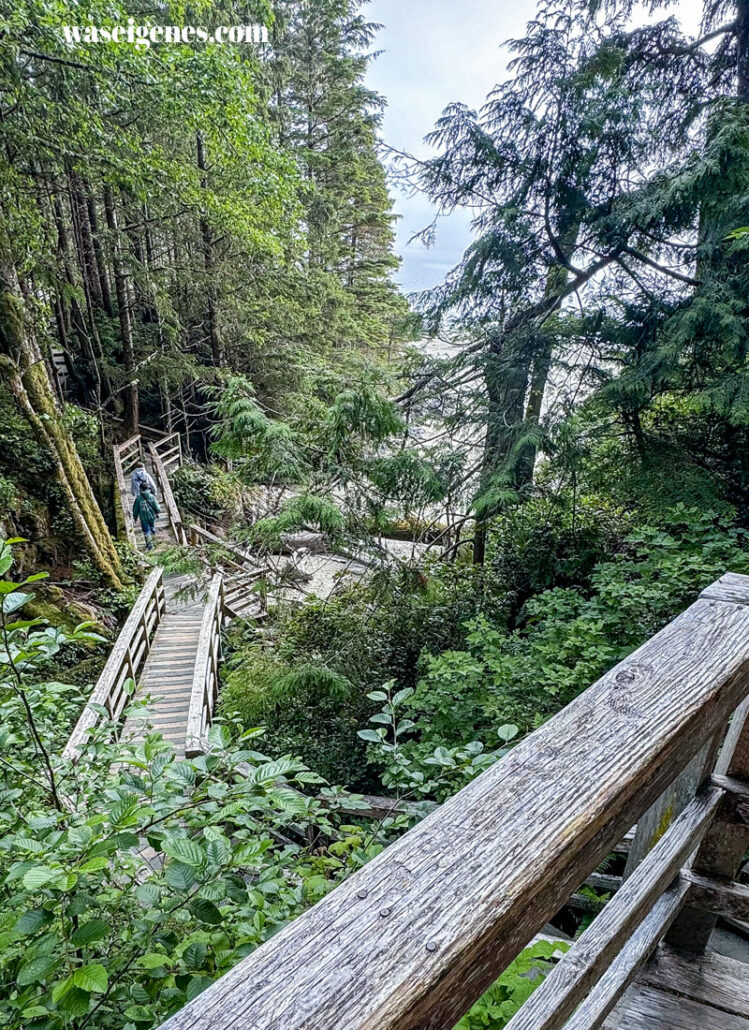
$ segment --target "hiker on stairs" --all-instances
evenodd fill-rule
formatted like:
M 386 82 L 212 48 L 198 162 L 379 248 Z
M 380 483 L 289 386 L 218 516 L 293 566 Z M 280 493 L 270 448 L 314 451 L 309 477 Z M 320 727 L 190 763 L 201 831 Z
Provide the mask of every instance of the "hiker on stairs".
M 139 518 L 144 537 L 146 550 L 150 551 L 154 548 L 153 539 L 155 532 L 155 520 L 161 509 L 158 501 L 146 482 L 141 482 L 140 491 L 133 504 L 133 519 Z
M 156 483 L 146 469 L 141 459 L 135 467 L 132 473 L 131 480 L 131 493 L 133 497 L 138 498 L 141 490 L 142 484 L 145 484 L 152 494 L 155 496 L 157 491 Z

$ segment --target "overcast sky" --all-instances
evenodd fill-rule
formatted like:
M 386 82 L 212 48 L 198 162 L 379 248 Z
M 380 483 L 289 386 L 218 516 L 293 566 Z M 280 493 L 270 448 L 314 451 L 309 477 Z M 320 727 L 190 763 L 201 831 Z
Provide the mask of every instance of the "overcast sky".
M 384 140 L 392 146 L 423 157 L 430 151 L 422 142 L 447 104 L 456 100 L 476 109 L 496 83 L 505 77 L 508 51 L 500 45 L 506 40 L 523 36 L 526 23 L 535 14 L 535 2 L 524 0 L 371 0 L 364 12 L 369 21 L 383 24 L 373 47 L 383 52 L 370 66 L 366 83 L 388 99 L 382 133 Z M 409 198 L 392 189 L 399 216 L 396 247 L 403 260 L 398 279 L 407 292 L 437 285 L 459 260 L 470 239 L 470 214 L 461 211 L 439 221 L 435 245 L 428 249 L 417 241 L 407 244 L 410 237 L 430 223 L 434 215 L 431 205 L 421 195 Z M 691 29 L 699 23 L 700 0 L 679 0 L 678 12 Z

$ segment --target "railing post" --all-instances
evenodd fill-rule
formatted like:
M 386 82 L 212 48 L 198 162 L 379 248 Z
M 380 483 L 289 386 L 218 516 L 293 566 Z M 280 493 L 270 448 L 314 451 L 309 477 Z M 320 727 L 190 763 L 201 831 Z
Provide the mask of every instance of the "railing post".
M 638 821 L 633 842 L 628 855 L 623 876 L 625 881 L 636 869 L 672 823 L 695 796 L 701 785 L 706 781 L 713 769 L 719 745 L 719 739 L 715 737 L 703 746 L 669 787 L 644 814 Z
M 748 828 L 722 818 L 720 811 L 703 839 L 690 868 L 694 873 L 714 879 L 732 881 L 738 872 L 747 847 L 749 832 Z M 716 765 L 716 773 L 745 781 L 749 779 L 749 697 L 735 712 L 721 755 Z M 666 937 L 666 942 L 673 947 L 694 953 L 704 952 L 717 922 L 717 914 L 692 907 L 688 904 L 680 914 Z

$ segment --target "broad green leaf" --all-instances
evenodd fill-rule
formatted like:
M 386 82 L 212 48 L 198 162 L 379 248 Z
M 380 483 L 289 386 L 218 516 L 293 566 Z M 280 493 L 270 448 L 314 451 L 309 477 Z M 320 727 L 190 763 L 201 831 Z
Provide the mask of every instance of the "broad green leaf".
M 42 955 L 34 958 L 27 962 L 20 968 L 17 978 L 17 983 L 22 986 L 47 980 L 49 976 L 53 973 L 58 963 L 58 959 L 53 956 L 46 956 Z
M 27 871 L 24 875 L 22 882 L 25 889 L 31 891 L 38 890 L 53 880 L 59 875 L 61 871 L 52 869 L 46 866 L 35 866 Z
M 211 978 L 203 976 L 192 977 L 186 991 L 186 1001 L 191 1001 L 204 991 L 207 987 L 211 986 L 212 982 Z
M 206 955 L 207 949 L 205 943 L 201 942 L 193 942 L 185 949 L 182 955 L 183 960 L 188 969 L 197 969 L 202 967 Z
M 160 899 L 160 889 L 156 885 L 148 883 L 144 883 L 137 888 L 136 895 L 139 901 L 144 907 L 151 908 L 156 906 Z
M 153 1023 L 154 1019 L 154 1015 L 153 1010 L 142 1005 L 135 1005 L 125 1008 L 124 1015 L 127 1019 L 137 1023 Z
M 163 841 L 162 848 L 167 855 L 187 865 L 199 867 L 205 863 L 206 856 L 201 846 L 195 841 L 185 837 L 167 838 Z
M 105 856 L 98 856 L 89 859 L 81 866 L 79 871 L 82 873 L 96 872 L 108 867 L 109 863 L 109 859 Z
M 374 743 L 379 743 L 381 742 L 386 731 L 385 730 L 377 731 L 368 729 L 357 730 L 357 735 L 363 740 Z
M 192 867 L 176 861 L 171 861 L 167 867 L 166 874 L 166 880 L 168 885 L 174 889 L 186 891 L 196 883 L 196 876 Z
M 84 967 L 75 971 L 72 976 L 73 984 L 82 990 L 92 993 L 104 993 L 108 985 L 108 975 L 104 966 L 99 963 L 92 963 Z
M 18 918 L 13 926 L 13 933 L 20 936 L 29 934 L 35 932 L 47 923 L 52 920 L 53 916 L 42 909 L 34 909 L 26 912 Z
M 71 942 L 76 948 L 90 944 L 107 936 L 112 928 L 107 922 L 99 918 L 93 918 L 84 923 L 77 928 L 71 938 Z
M 4 596 L 2 602 L 2 610 L 5 615 L 11 614 L 19 609 L 34 597 L 32 593 L 14 592 Z
M 160 953 L 150 952 L 141 956 L 137 961 L 138 965 L 145 969 L 152 969 L 165 966 L 169 960 L 168 956 Z
M 223 918 L 217 907 L 211 902 L 202 898 L 196 898 L 189 907 L 195 917 L 201 921 L 213 925 L 218 925 L 222 923 Z

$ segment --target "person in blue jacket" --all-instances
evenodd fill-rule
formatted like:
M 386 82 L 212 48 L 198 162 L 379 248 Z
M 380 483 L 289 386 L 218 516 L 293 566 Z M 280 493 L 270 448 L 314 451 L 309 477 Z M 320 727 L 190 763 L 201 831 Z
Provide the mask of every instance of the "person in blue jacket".
M 140 519 L 145 542 L 146 550 L 150 552 L 154 547 L 153 538 L 155 534 L 155 521 L 161 507 L 154 493 L 149 488 L 146 482 L 140 484 L 140 491 L 133 504 L 133 519 Z

